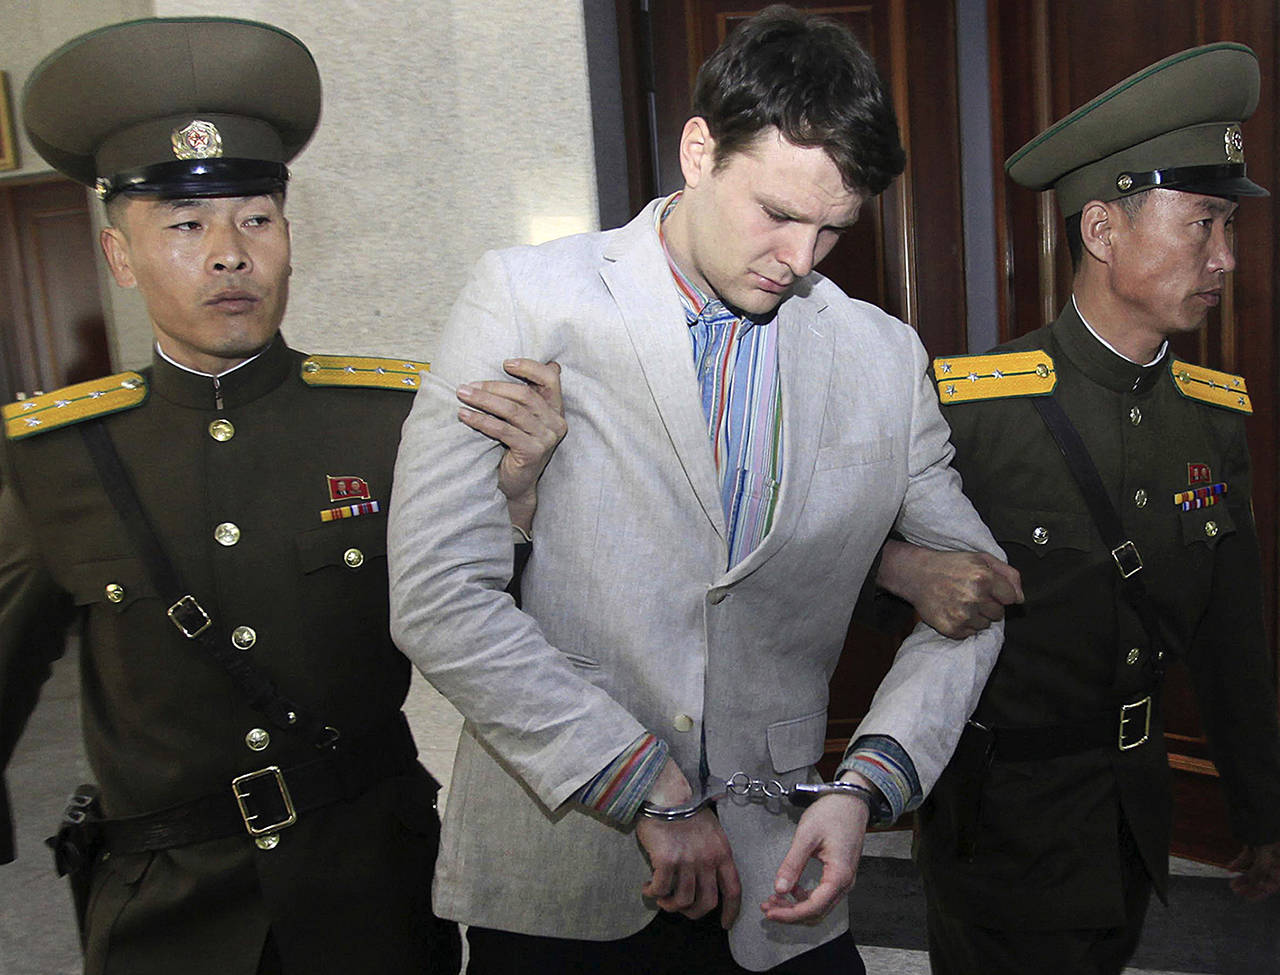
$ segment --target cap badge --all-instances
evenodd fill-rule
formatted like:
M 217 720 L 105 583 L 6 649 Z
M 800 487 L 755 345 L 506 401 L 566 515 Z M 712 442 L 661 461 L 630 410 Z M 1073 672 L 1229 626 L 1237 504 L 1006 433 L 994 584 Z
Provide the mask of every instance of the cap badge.
M 1242 130 L 1238 124 L 1231 124 L 1225 129 L 1224 137 L 1226 156 L 1229 163 L 1243 163 L 1244 159 Z
M 1134 181 L 1131 175 L 1127 173 L 1119 175 L 1116 182 L 1117 188 L 1123 192 L 1126 192 L 1132 188 Z
M 173 131 L 171 139 L 175 157 L 181 160 L 214 158 L 223 156 L 223 151 L 221 135 L 214 124 L 203 120 L 194 120 L 186 126 Z

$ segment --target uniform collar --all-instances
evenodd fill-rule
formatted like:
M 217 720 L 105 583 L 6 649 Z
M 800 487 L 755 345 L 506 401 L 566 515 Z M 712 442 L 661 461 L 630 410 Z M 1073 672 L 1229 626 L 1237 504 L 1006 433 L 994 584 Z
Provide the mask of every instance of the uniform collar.
M 1132 392 L 1141 393 L 1149 390 L 1167 369 L 1169 351 L 1167 344 L 1153 362 L 1147 365 L 1138 365 L 1109 348 L 1084 324 L 1072 300 L 1063 309 L 1057 320 L 1051 325 L 1051 334 L 1059 348 L 1086 377 L 1099 384 L 1118 393 Z
M 269 346 L 252 359 L 217 377 L 191 371 L 175 364 L 154 350 L 150 385 L 152 392 L 178 405 L 195 409 L 235 408 L 250 403 L 278 387 L 289 375 L 294 359 L 282 336 L 277 334 Z

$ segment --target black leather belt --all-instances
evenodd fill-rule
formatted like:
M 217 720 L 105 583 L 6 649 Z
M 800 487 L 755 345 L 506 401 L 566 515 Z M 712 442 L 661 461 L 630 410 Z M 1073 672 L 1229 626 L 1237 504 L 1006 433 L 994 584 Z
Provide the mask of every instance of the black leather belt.
M 284 769 L 272 765 L 237 776 L 223 791 L 148 814 L 98 822 L 105 849 L 120 854 L 159 850 L 231 836 L 243 831 L 253 838 L 268 835 L 293 825 L 302 814 L 337 801 L 356 798 L 380 781 L 412 770 L 418 753 L 407 722 L 402 712 L 382 731 L 349 740 L 340 738 L 318 758 Z
M 1134 701 L 1120 705 L 1115 709 L 1076 723 L 1043 727 L 1011 728 L 990 728 L 992 758 L 1008 761 L 1042 760 L 1104 748 L 1128 751 L 1145 744 L 1150 738 L 1152 709 L 1158 705 L 1154 696 L 1149 694 Z

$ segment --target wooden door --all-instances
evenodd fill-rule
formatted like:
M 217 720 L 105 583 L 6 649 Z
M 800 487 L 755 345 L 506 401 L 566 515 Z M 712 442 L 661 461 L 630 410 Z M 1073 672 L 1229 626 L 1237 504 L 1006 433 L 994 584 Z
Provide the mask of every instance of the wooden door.
M 1044 127 L 1130 74 L 1163 57 L 1192 46 L 1226 39 L 1249 44 L 1259 56 L 1262 74 L 1261 106 L 1244 128 L 1249 176 L 1275 193 L 1280 192 L 1278 164 L 1275 0 L 1192 0 L 1154 5 L 1146 0 L 989 0 L 993 139 L 997 166 Z M 1277 629 L 1277 446 L 1280 424 L 1277 412 L 1277 251 L 1278 211 L 1273 198 L 1243 200 L 1237 218 L 1238 269 L 1229 277 L 1225 298 L 1203 332 L 1173 340 L 1177 356 L 1246 376 L 1255 412 L 1247 423 L 1254 469 L 1254 505 L 1262 548 L 1267 619 L 1273 648 Z M 1001 253 L 1000 338 L 1026 333 L 1053 319 L 1070 293 L 1070 265 L 1061 233 L 1062 222 L 1050 193 L 1032 193 L 1004 180 L 996 184 L 997 236 Z M 1203 859 L 1225 863 L 1239 845 L 1227 834 L 1225 810 L 1185 672 L 1173 672 L 1166 693 L 1167 737 L 1175 781 L 1175 851 Z
M 0 349 L 3 353 L 3 366 L 0 370 L 0 401 L 7 402 L 24 393 L 55 388 L 109 373 L 111 369 L 97 274 L 98 257 L 84 188 L 75 182 L 59 179 L 34 183 L 0 186 Z

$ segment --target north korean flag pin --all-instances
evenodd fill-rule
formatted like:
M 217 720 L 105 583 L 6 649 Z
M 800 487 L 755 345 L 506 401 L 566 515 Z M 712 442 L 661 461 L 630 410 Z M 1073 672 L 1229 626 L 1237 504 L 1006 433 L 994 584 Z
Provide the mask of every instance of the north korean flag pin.
M 352 500 L 369 500 L 372 496 L 366 480 L 362 477 L 351 475 L 327 475 L 327 480 L 330 500 L 334 502 Z

